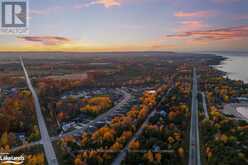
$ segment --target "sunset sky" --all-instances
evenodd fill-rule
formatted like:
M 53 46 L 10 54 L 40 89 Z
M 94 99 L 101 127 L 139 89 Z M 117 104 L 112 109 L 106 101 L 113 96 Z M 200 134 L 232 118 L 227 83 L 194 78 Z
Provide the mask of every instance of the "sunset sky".
M 215 51 L 219 50 L 232 51 L 248 51 L 248 0 L 39 0 L 29 0 L 29 14 L 30 34 L 23 36 L 8 36 L 0 35 L 0 51 L 193 51 Z

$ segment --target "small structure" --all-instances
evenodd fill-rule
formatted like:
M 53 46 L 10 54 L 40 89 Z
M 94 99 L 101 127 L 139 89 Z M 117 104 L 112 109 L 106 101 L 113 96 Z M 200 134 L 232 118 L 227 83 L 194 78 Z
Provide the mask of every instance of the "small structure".
M 68 123 L 62 124 L 62 128 L 64 132 L 68 131 L 68 130 L 76 125 L 76 123 L 75 122 L 72 122 Z
M 147 93 L 152 94 L 156 94 L 156 90 L 151 90 L 147 91 Z
M 21 133 L 16 133 L 16 137 L 18 141 L 22 142 L 24 144 L 26 141 L 26 137 L 24 132 L 19 132 Z
M 165 118 L 167 115 L 166 111 L 162 110 L 161 112 L 160 110 L 160 115 Z
M 238 97 L 236 98 L 238 102 L 248 102 L 248 98 L 246 97 Z
M 152 147 L 152 152 L 159 152 L 160 151 L 160 147 L 158 145 L 154 144 Z

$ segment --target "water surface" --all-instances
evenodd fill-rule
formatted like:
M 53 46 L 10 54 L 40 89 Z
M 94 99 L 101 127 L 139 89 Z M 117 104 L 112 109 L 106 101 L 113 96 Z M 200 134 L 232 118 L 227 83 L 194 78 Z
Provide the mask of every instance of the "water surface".
M 237 80 L 242 80 L 247 83 L 248 83 L 248 53 L 246 54 L 243 53 L 243 54 L 223 54 L 217 54 L 220 55 L 227 58 L 227 59 L 222 62 L 221 65 L 216 66 L 216 68 L 227 73 L 227 75 L 230 79 Z

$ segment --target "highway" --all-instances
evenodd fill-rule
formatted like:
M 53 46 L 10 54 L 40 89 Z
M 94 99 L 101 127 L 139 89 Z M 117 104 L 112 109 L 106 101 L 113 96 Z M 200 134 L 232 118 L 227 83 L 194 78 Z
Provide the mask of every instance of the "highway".
M 148 116 L 145 121 L 144 121 L 142 125 L 132 138 L 124 148 L 120 152 L 117 156 L 112 163 L 112 165 L 120 165 L 123 159 L 125 159 L 126 155 L 127 154 L 129 145 L 138 138 L 143 131 L 145 127 L 149 122 L 150 118 L 154 116 L 156 112 L 156 108 L 148 115 Z M 163 102 L 165 97 L 169 94 L 172 88 L 171 88 L 166 92 L 165 96 L 164 96 L 156 107 L 161 107 L 160 106 L 162 102 Z
M 192 95 L 191 114 L 191 118 L 190 133 L 189 152 L 189 160 L 188 165 L 199 165 L 201 164 L 200 157 L 200 151 L 199 136 L 198 117 L 198 105 L 197 92 L 198 94 L 197 79 L 196 70 L 194 67 L 193 72 L 193 79 L 192 91 Z
M 27 71 L 24 64 L 22 57 L 20 57 L 21 65 L 23 69 L 28 87 L 32 94 L 34 100 L 36 116 L 37 116 L 38 123 L 41 136 L 41 144 L 43 144 L 44 149 L 48 165 L 58 165 L 58 163 L 54 149 L 51 142 L 50 137 L 48 133 L 47 127 L 42 113 L 39 100 L 35 90 L 32 84 Z
M 205 116 L 208 120 L 209 116 L 207 106 L 205 93 L 203 92 L 201 92 L 202 98 L 203 107 Z

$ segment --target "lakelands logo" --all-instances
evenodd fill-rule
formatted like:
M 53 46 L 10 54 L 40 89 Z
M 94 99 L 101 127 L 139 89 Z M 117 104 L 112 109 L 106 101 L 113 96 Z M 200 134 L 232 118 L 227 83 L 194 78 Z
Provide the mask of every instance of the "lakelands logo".
M 24 161 L 25 159 L 23 155 L 17 156 L 11 155 L 8 153 L 0 153 L 0 164 L 18 164 L 16 165 L 24 164 Z
M 0 34 L 27 34 L 28 32 L 28 5 L 27 0 L 5 0 L 1 1 L 1 19 Z

